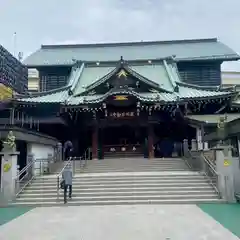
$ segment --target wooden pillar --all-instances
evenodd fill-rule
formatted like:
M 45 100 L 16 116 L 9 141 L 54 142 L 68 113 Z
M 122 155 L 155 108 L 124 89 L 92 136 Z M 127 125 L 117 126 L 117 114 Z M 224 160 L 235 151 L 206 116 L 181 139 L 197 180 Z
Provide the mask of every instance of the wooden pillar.
M 10 125 L 15 125 L 15 108 L 14 107 L 10 109 Z
M 154 147 L 153 149 L 154 142 L 153 138 L 154 138 L 153 126 L 154 125 L 150 124 L 148 126 L 148 155 L 149 159 L 154 158 Z
M 98 129 L 97 125 L 94 124 L 92 128 L 92 158 L 93 160 L 97 160 L 98 158 Z

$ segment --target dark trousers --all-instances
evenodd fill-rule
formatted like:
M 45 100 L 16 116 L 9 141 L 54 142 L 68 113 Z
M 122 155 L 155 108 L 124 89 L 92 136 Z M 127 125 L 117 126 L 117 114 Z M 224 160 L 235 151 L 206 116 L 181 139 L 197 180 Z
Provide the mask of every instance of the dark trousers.
M 69 198 L 73 197 L 72 196 L 72 185 L 65 185 L 64 188 L 64 203 L 67 203 L 67 192 L 69 188 Z

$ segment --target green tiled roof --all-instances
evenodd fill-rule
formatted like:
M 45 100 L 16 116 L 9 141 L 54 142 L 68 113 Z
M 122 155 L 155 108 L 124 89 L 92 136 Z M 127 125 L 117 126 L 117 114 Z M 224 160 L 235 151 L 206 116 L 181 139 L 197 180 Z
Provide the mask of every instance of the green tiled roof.
M 205 90 L 205 89 L 189 87 L 187 85 L 185 86 L 179 86 L 179 91 L 180 92 L 176 93 L 181 99 L 194 98 L 207 98 L 221 96 L 227 95 L 231 95 L 232 93 L 233 92 L 225 91 L 221 91 Z
M 238 96 L 232 101 L 232 105 L 235 107 L 240 107 L 240 96 L 238 93 Z
M 166 70 L 163 64 L 150 64 L 152 65 L 133 66 L 130 65 L 130 68 L 139 74 L 152 81 L 158 84 L 159 86 L 160 87 L 167 90 L 168 91 L 172 91 L 173 89 L 173 87 L 170 80 Z
M 59 103 L 63 102 L 68 99 L 68 90 L 66 89 L 67 90 L 58 91 L 51 93 L 52 92 L 48 93 L 47 92 L 43 95 L 44 94 L 38 94 L 31 96 L 27 97 L 17 98 L 17 100 L 21 102 L 36 103 Z
M 103 101 L 108 97 L 112 95 L 122 94 L 131 95 L 135 96 L 138 99 L 144 102 L 168 103 L 179 101 L 187 99 L 195 99 L 199 98 L 204 99 L 208 99 L 213 96 L 218 97 L 222 97 L 227 96 L 231 94 L 230 92 L 219 92 L 209 91 L 203 90 L 202 92 L 199 90 L 195 91 L 194 89 L 190 89 L 188 88 L 189 95 L 185 96 L 186 90 L 181 87 L 178 93 L 175 92 L 171 93 L 164 92 L 146 93 L 139 93 L 132 90 L 110 91 L 107 93 L 102 95 L 80 96 L 76 97 L 72 96 L 73 97 L 69 98 L 66 104 L 69 105 L 75 105 L 91 103 L 98 103 Z
M 198 39 L 194 40 L 161 41 L 149 42 L 139 42 L 117 43 L 95 44 L 65 45 L 44 45 L 38 50 L 25 59 L 24 64 L 28 66 L 59 65 L 73 65 L 73 59 L 85 61 L 118 61 L 122 55 L 125 60 L 131 61 L 140 60 L 147 60 L 167 57 L 175 55 L 177 60 L 204 60 L 213 59 L 234 60 L 239 59 L 239 56 L 231 49 L 216 39 Z
M 109 96 L 117 94 L 129 94 L 134 96 L 141 101 L 150 102 L 173 102 L 188 99 L 204 99 L 226 97 L 231 96 L 236 93 L 229 91 L 221 91 L 214 87 L 210 88 L 191 85 L 181 81 L 176 65 L 172 58 L 168 58 L 166 59 L 160 60 L 150 64 L 142 65 L 129 65 L 125 63 L 120 68 L 117 66 L 113 67 L 105 65 L 93 66 L 82 63 L 77 66 L 74 66 L 70 75 L 68 85 L 64 88 L 54 90 L 49 92 L 37 94 L 28 97 L 18 98 L 17 100 L 22 102 L 45 103 L 66 103 L 70 105 L 74 105 L 92 103 L 97 103 L 105 100 Z M 138 93 L 133 90 L 124 88 L 119 90 L 117 93 L 114 88 L 102 95 L 90 95 L 91 88 L 98 84 L 101 84 L 108 80 L 112 75 L 117 73 L 122 67 L 140 81 L 149 84 L 149 88 L 153 90 L 152 92 Z
M 74 95 L 76 95 L 80 94 L 85 91 L 85 88 L 90 85 L 97 81 L 115 69 L 115 67 L 107 67 L 98 66 L 94 67 L 85 67 L 82 73 L 80 79 L 79 77 L 78 82 L 75 89 L 74 90 Z
M 123 90 L 121 91 L 115 91 L 109 92 L 103 95 L 84 96 L 74 97 L 69 98 L 67 102 L 67 105 L 76 105 L 90 103 L 97 103 L 103 101 L 108 97 L 112 95 L 121 94 L 126 94 L 135 96 L 138 99 L 142 101 L 149 102 L 173 102 L 177 100 L 177 98 L 174 94 L 168 93 L 138 93 L 134 91 L 128 90 Z
M 166 63 L 166 59 L 152 64 L 138 65 L 133 65 L 129 64 L 125 67 L 128 72 L 135 77 L 144 82 L 148 84 L 168 92 L 173 92 L 176 84 L 175 81 L 180 81 L 177 71 L 176 67 L 170 63 Z M 112 75 L 116 73 L 117 67 L 101 66 L 90 66 L 84 68 L 82 72 L 81 77 L 79 77 L 77 85 L 74 91 L 74 95 L 78 95 L 83 93 L 87 90 L 90 90 L 103 83 L 104 81 L 109 79 Z M 168 67 L 171 66 L 171 68 Z M 167 72 L 170 71 L 170 73 Z

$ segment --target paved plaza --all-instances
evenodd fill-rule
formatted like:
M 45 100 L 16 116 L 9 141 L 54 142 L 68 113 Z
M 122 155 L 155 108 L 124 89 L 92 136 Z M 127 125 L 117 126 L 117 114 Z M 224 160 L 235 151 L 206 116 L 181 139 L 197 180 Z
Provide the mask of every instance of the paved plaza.
M 22 240 L 68 240 L 114 240 L 163 240 L 167 239 L 176 240 L 229 240 L 235 240 L 240 239 L 229 231 L 195 205 L 134 205 L 130 206 L 118 206 L 60 207 L 36 208 L 29 211 L 17 218 L 1 226 L 0 227 L 0 239 L 9 240 L 15 239 Z

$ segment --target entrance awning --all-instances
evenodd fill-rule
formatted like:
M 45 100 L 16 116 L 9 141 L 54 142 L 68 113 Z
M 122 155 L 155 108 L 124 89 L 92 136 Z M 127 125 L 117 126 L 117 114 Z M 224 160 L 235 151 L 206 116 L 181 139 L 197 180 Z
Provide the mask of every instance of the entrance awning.
M 209 125 L 216 125 L 221 117 L 225 117 L 226 115 L 226 123 L 228 123 L 238 119 L 240 119 L 240 115 L 239 113 L 233 114 L 218 114 L 200 115 L 189 115 L 184 118 L 190 122 L 190 123 L 200 125 L 198 124 Z

